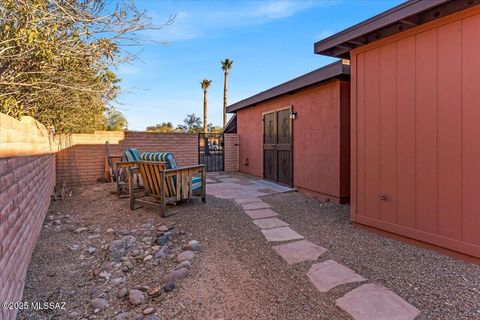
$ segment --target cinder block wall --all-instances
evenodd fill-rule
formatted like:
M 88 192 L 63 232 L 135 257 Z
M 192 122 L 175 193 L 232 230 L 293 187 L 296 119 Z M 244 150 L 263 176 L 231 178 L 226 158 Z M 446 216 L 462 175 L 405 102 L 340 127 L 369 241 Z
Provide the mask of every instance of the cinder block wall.
M 0 114 L 0 302 L 21 301 L 26 273 L 36 241 L 40 233 L 41 227 L 48 208 L 55 181 L 55 155 L 52 153 L 54 149 L 47 130 L 43 125 L 29 117 L 24 117 L 21 122 L 3 114 Z M 15 319 L 17 311 L 0 309 L 0 318 L 6 320 Z
M 224 136 L 224 171 L 228 172 L 237 171 L 239 170 L 239 142 L 238 135 L 234 133 L 225 133 Z
M 198 147 L 197 134 L 165 133 L 137 132 L 117 132 L 99 131 L 92 134 L 75 134 L 57 137 L 57 141 L 59 150 L 57 154 L 57 183 L 61 185 L 64 184 L 69 187 L 92 184 L 96 183 L 98 179 L 104 176 L 106 163 L 105 161 L 107 153 L 106 141 L 109 141 L 110 151 L 110 155 L 121 155 L 126 148 L 131 147 L 136 147 L 140 152 L 151 151 L 169 151 L 173 153 L 177 162 L 180 166 L 193 165 L 198 163 Z

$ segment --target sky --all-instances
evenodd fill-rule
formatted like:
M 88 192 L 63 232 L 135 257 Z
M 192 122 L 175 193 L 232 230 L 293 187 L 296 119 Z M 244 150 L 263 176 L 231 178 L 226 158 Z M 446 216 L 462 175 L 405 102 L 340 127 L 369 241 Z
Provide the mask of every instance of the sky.
M 136 48 L 139 59 L 131 64 L 125 64 L 118 67 L 117 73 L 122 80 L 122 92 L 115 106 L 127 117 L 129 130 L 144 130 L 148 126 L 164 122 L 181 123 L 187 114 L 194 113 L 203 119 L 203 94 L 200 83 L 205 78 L 213 81 L 208 93 L 208 121 L 215 125 L 222 125 L 223 91 L 223 73 L 220 62 L 226 58 L 234 61 L 229 77 L 228 105 L 234 103 L 308 72 L 335 61 L 335 59 L 314 54 L 313 43 L 320 40 L 399 4 L 402 0 L 338 0 L 232 1 L 181 1 L 137 0 L 138 7 L 146 11 L 156 26 L 164 25 L 170 15 L 176 16 L 173 23 L 160 29 L 143 31 L 140 35 L 145 41 L 141 48 Z

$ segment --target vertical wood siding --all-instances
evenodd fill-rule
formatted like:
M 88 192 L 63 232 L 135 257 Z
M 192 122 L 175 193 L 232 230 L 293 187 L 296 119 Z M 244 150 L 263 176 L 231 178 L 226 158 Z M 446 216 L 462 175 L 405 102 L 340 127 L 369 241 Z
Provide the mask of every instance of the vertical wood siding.
M 352 51 L 353 93 L 352 105 L 354 144 L 352 148 L 352 172 L 356 175 L 352 179 L 352 220 L 364 224 L 475 256 L 480 258 L 480 212 L 478 208 L 480 197 L 480 58 L 480 14 L 476 13 L 446 20 L 396 37 L 389 41 L 384 41 Z

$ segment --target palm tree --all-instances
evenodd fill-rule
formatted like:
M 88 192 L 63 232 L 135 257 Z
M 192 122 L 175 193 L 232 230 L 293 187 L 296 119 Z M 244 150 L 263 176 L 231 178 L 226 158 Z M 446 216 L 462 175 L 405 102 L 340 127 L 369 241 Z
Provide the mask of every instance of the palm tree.
M 211 84 L 212 80 L 209 80 L 205 79 L 200 82 L 201 83 L 201 87 L 203 91 L 204 95 L 203 103 L 204 115 L 203 125 L 204 127 L 204 132 L 207 133 L 208 131 L 207 111 L 207 91 Z
M 227 58 L 223 61 L 221 61 L 222 69 L 224 72 L 224 91 L 223 120 L 223 128 L 225 128 L 226 127 L 227 119 L 226 111 L 227 107 L 227 100 L 228 80 L 228 74 L 233 64 L 233 60 L 231 60 Z

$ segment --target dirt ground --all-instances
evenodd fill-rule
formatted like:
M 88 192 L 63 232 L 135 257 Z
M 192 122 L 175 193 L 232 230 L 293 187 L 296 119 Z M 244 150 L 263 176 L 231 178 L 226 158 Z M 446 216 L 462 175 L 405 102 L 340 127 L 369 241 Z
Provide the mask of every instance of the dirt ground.
M 311 263 L 300 263 L 290 267 L 276 254 L 257 227 L 234 201 L 208 197 L 207 204 L 194 201 L 172 208 L 177 214 L 161 219 L 154 207 L 129 211 L 127 199 L 119 199 L 110 192 L 115 188 L 110 183 L 74 189 L 72 197 L 66 200 L 53 202 L 38 241 L 28 272 L 23 301 L 66 302 L 66 309 L 35 312 L 24 311 L 19 313 L 18 319 L 274 319 L 350 319 L 347 313 L 335 306 L 335 300 L 359 284 L 350 284 L 338 287 L 327 293 L 319 293 L 309 282 L 305 274 Z M 320 260 L 333 259 L 346 265 L 365 277 L 392 289 L 422 312 L 417 319 L 480 319 L 480 267 L 353 228 L 348 222 L 348 207 L 312 200 L 297 192 L 263 197 L 293 229 L 309 240 L 329 249 Z M 187 276 L 176 282 L 176 288 L 169 293 L 162 290 L 159 297 L 148 296 L 148 290 L 165 284 L 164 276 L 177 265 L 177 255 L 188 242 L 194 239 L 200 241 L 202 248 L 191 261 L 192 266 Z M 119 263 L 112 265 L 111 243 L 129 234 L 135 237 L 135 247 Z M 144 260 L 148 255 L 159 251 L 155 241 L 161 233 L 157 228 L 171 228 L 171 240 L 167 243 L 170 253 L 164 258 Z M 117 297 L 122 289 L 141 289 L 147 299 L 137 305 L 132 305 L 126 297 Z M 103 299 L 107 304 L 96 310 L 92 304 L 93 299 Z M 142 310 L 154 308 L 152 313 L 142 316 Z M 125 268 L 127 261 L 133 265 L 131 269 Z M 132 254 L 136 249 L 140 255 Z

